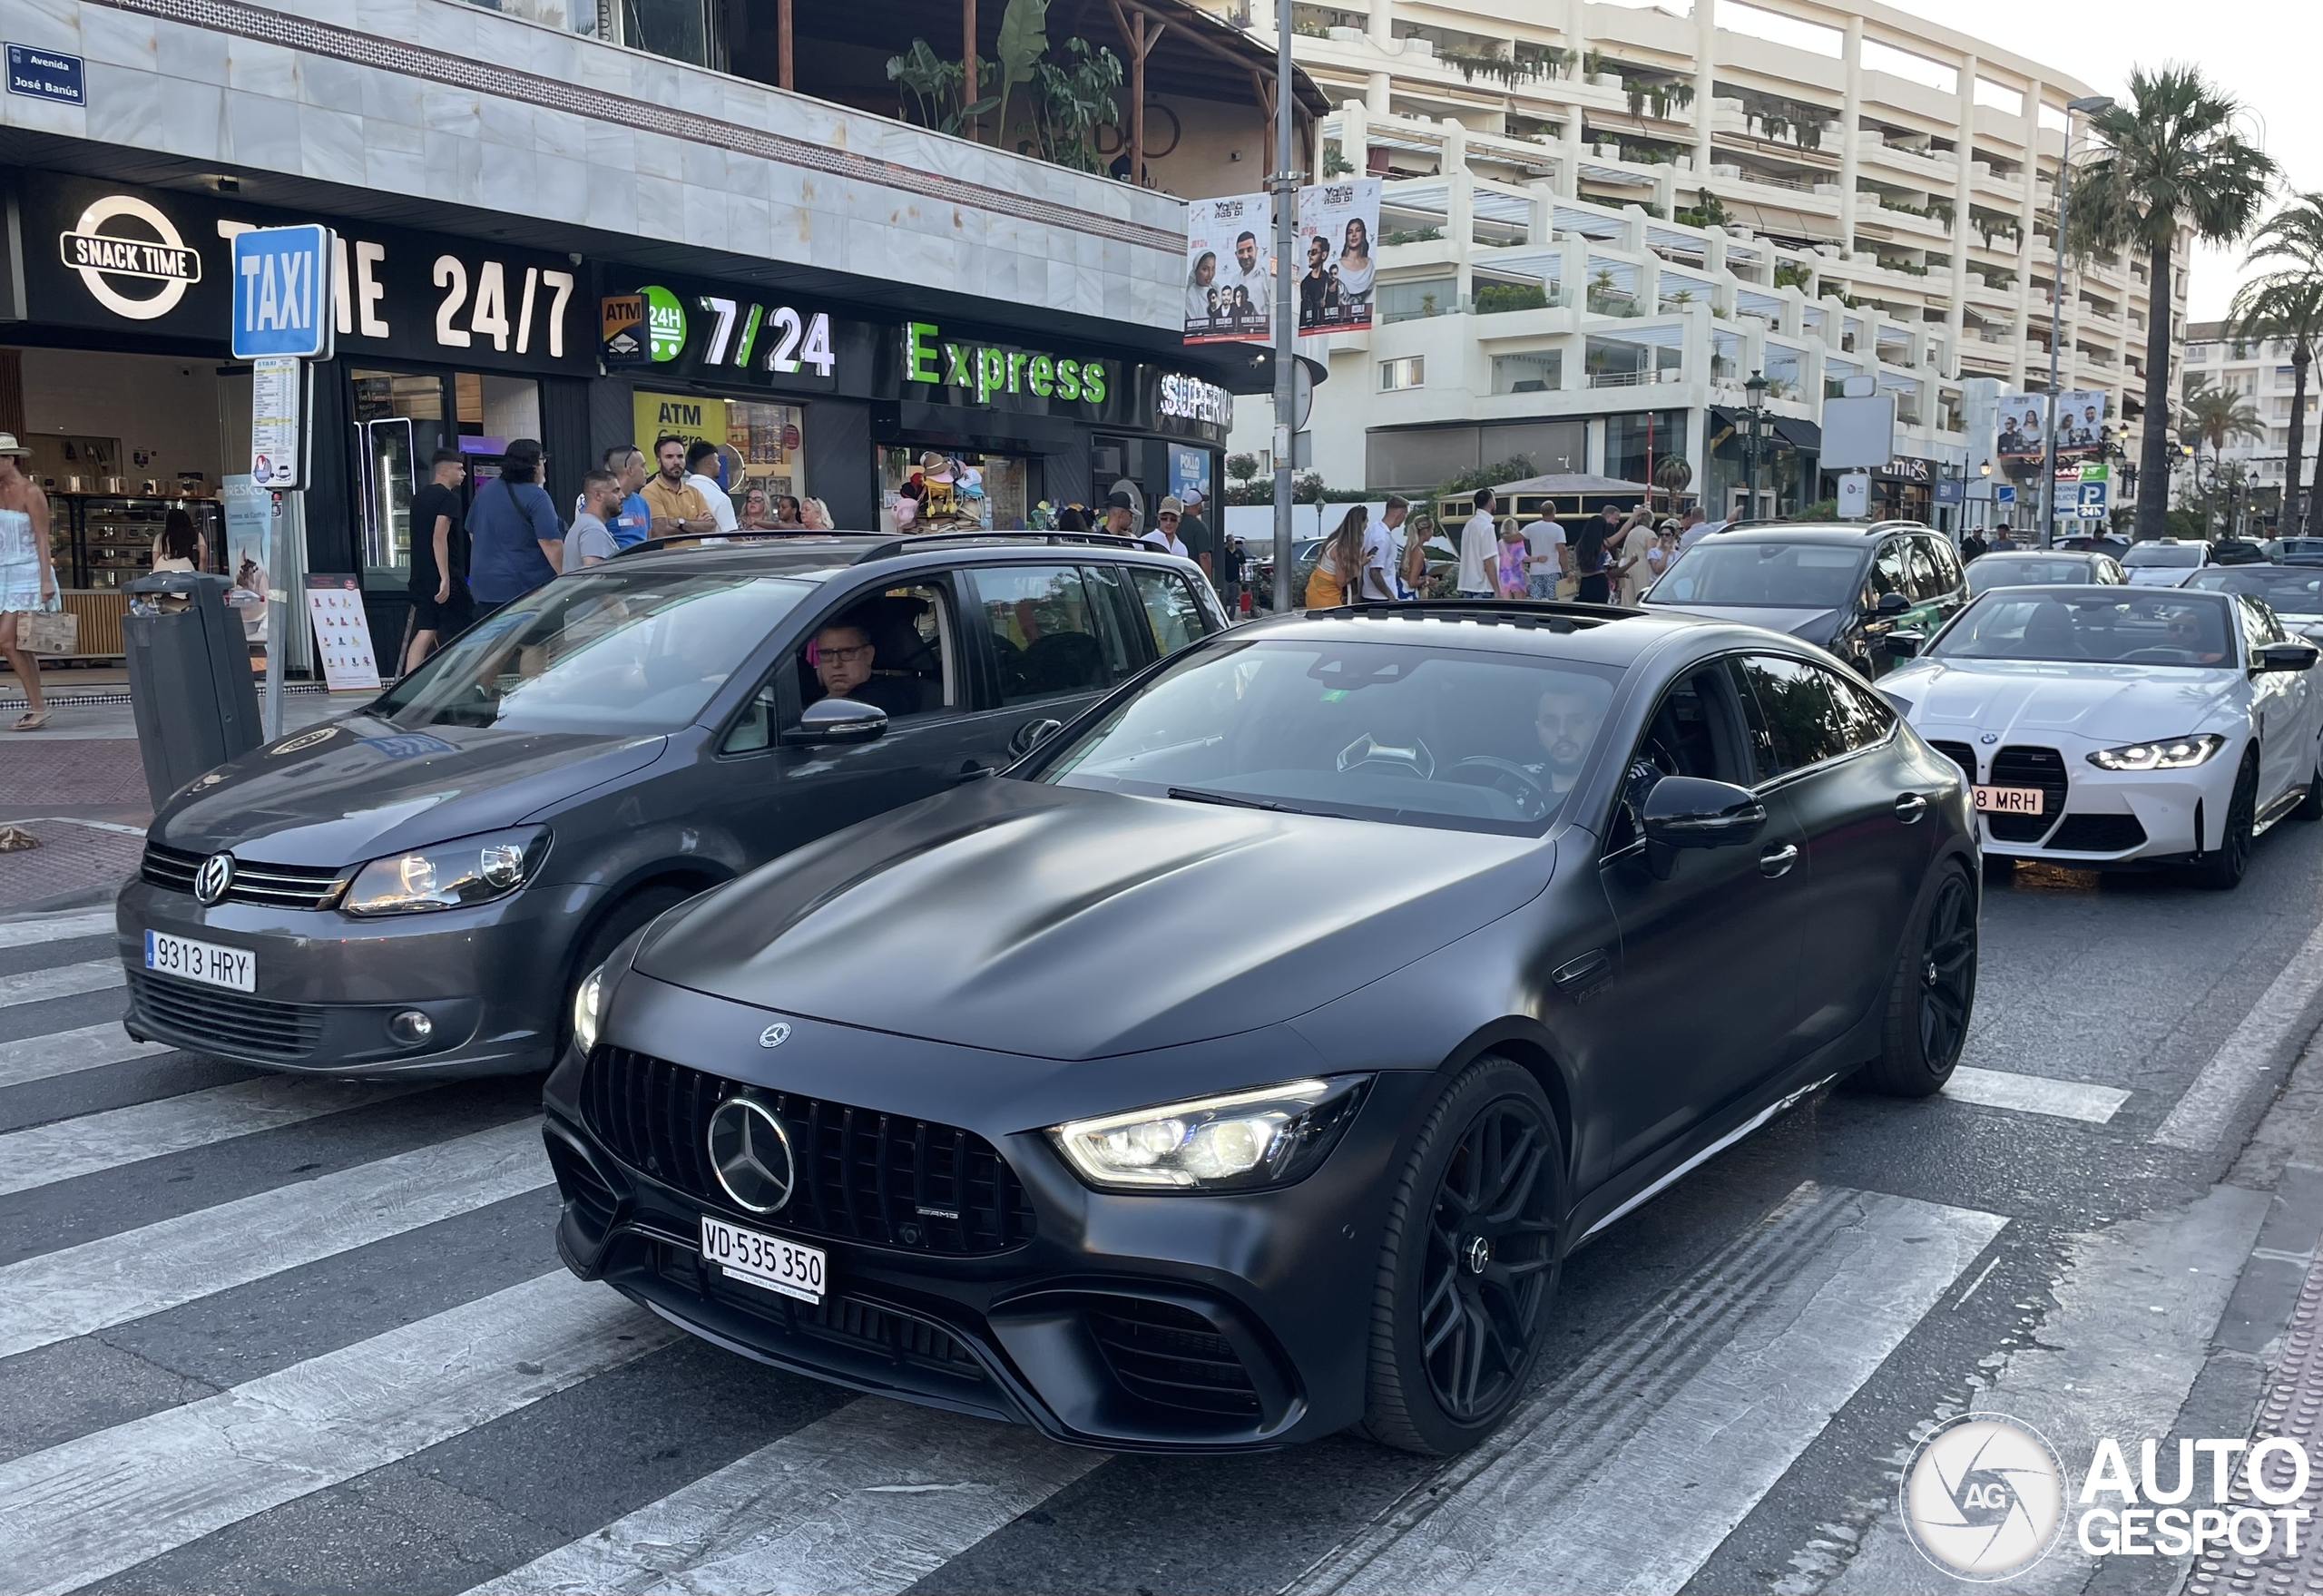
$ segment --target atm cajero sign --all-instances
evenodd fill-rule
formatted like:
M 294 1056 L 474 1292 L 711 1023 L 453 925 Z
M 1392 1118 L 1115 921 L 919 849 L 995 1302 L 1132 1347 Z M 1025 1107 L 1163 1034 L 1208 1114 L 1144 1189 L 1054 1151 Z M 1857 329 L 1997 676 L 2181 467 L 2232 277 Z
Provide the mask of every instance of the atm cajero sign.
M 1102 405 L 1109 397 L 1108 362 L 1096 358 L 1080 359 L 979 343 L 941 341 L 936 323 L 907 322 L 904 330 L 904 382 L 961 389 L 965 402 L 985 406 L 1001 395 L 1029 395 L 1035 398 Z

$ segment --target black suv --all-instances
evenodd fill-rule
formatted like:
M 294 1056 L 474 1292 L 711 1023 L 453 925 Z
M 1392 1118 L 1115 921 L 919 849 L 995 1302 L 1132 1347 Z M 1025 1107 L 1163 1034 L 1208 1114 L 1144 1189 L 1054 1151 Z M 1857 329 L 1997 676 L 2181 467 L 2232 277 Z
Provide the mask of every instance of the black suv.
M 569 1032 L 574 980 L 662 909 L 853 822 L 990 773 L 1147 665 L 1228 624 L 1196 566 L 1125 540 L 1085 534 L 906 537 L 848 535 L 727 539 L 634 552 L 559 579 L 487 617 L 358 713 L 275 741 L 197 779 L 166 803 L 152 825 L 141 873 L 120 894 L 116 928 L 130 982 L 132 1034 L 268 1067 L 356 1074 L 480 1074 L 546 1069 Z
M 1968 602 L 1970 595 L 1958 553 L 1944 535 L 1916 522 L 1884 521 L 1868 524 L 1756 523 L 1710 534 L 1682 556 L 1651 589 L 1643 602 L 1782 631 L 1832 651 L 1867 679 L 1885 672 L 1911 641 L 1924 640 Z M 1890 649 L 1887 639 L 1898 633 L 1911 634 Z

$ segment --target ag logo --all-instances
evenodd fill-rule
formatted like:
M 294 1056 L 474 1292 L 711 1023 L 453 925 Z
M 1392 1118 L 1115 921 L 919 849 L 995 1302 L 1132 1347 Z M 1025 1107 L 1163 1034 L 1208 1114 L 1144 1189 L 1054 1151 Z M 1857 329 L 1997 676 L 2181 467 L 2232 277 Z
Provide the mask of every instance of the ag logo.
M 155 320 L 176 308 L 191 285 L 201 279 L 200 252 L 190 248 L 167 216 L 148 201 L 132 196 L 113 195 L 93 201 L 83 212 L 74 229 L 58 240 L 63 263 L 76 271 L 91 296 L 116 315 L 138 320 Z M 125 220 L 140 225 L 149 236 L 106 230 Z M 146 294 L 125 294 L 117 284 L 138 286 L 158 282 L 159 288 Z
M 1914 1454 L 1899 1491 L 1901 1515 L 1912 1543 L 1936 1567 L 1959 1579 L 1989 1583 L 2012 1579 L 2038 1563 L 2056 1544 L 2064 1528 L 2067 1483 L 2062 1462 L 2044 1436 L 2022 1423 L 1997 1414 L 1967 1414 L 1951 1420 L 1926 1437 Z

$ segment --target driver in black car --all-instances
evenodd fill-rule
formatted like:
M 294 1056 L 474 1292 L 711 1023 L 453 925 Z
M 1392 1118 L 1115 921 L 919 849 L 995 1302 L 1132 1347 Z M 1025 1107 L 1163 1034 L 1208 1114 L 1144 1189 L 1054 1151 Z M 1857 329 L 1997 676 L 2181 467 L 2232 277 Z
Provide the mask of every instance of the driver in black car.
M 1536 738 L 1546 759 L 1524 768 L 1545 778 L 1550 791 L 1560 796 L 1570 790 L 1602 724 L 1604 706 L 1599 696 L 1553 687 L 1541 694 L 1536 703 L 1534 727 Z
M 810 658 L 824 697 L 845 699 L 879 708 L 891 717 L 909 713 L 917 708 L 916 694 L 908 692 L 905 684 L 874 675 L 876 651 L 867 627 L 853 617 L 842 617 L 823 626 L 815 637 Z

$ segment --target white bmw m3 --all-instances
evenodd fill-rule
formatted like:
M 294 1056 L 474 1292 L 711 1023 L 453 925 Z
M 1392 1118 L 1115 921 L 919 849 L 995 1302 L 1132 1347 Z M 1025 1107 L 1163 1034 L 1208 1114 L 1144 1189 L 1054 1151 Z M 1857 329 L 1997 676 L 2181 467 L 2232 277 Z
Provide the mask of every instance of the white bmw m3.
M 2254 838 L 2284 818 L 2323 819 L 2323 687 L 2311 673 L 2318 648 L 2287 631 L 2264 603 L 2244 593 L 2093 585 L 1995 589 L 1975 601 L 1878 685 L 1918 732 L 1962 768 L 1972 786 L 1987 858 L 2048 859 L 2078 866 L 2184 864 L 2219 888 L 2239 884 Z M 1908 638 L 1890 638 L 1891 651 L 1913 651 Z

